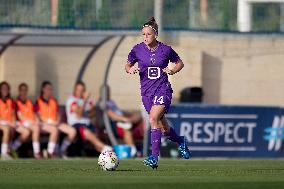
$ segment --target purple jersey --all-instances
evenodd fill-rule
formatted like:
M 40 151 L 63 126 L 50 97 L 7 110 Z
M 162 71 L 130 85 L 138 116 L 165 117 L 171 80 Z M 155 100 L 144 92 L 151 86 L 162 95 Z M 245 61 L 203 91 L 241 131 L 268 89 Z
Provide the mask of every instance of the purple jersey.
M 131 64 L 138 62 L 138 66 L 140 70 L 139 75 L 140 75 L 141 93 L 142 96 L 151 96 L 155 95 L 158 90 L 167 91 L 173 92 L 171 86 L 168 80 L 168 75 L 162 70 L 167 67 L 169 63 L 169 61 L 174 63 L 179 62 L 180 58 L 176 52 L 170 47 L 158 41 L 158 46 L 156 50 L 152 52 L 147 48 L 146 44 L 142 42 L 142 43 L 135 45 L 131 51 L 128 56 L 128 62 Z

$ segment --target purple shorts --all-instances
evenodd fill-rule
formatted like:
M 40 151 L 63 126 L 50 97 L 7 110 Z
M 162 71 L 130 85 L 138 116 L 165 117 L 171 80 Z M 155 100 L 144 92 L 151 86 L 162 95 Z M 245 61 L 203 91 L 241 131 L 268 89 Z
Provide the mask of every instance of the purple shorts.
M 157 91 L 155 95 L 149 96 L 142 96 L 142 101 L 145 108 L 148 113 L 150 113 L 150 111 L 153 105 L 164 105 L 165 107 L 165 113 L 167 113 L 170 107 L 172 96 L 172 92 L 170 91 Z

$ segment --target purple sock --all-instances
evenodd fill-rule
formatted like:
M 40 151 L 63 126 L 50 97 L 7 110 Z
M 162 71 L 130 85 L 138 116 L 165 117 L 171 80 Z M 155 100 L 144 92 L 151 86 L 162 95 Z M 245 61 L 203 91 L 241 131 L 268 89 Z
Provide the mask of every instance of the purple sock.
M 161 142 L 161 129 L 157 128 L 158 129 L 151 129 L 151 139 L 152 151 L 152 155 L 157 158 L 158 158 L 160 150 Z
M 182 142 L 182 137 L 177 135 L 177 134 L 173 128 L 172 129 L 171 127 L 169 132 L 164 135 L 169 137 L 167 138 L 173 142 L 175 142 L 179 144 L 179 146 Z

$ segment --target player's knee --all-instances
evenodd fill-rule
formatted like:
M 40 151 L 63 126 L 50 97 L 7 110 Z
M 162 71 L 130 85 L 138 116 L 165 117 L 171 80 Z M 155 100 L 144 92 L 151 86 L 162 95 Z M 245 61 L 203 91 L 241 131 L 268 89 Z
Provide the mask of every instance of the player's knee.
M 35 125 L 34 124 L 32 131 L 34 133 L 39 133 L 40 131 L 40 130 L 39 126 Z
M 27 140 L 30 134 L 30 131 L 28 129 L 24 129 L 21 134 L 22 141 L 23 140 Z
M 163 135 L 168 135 L 169 131 L 170 133 L 170 128 L 163 126 L 162 128 L 161 126 L 161 131 Z
M 1 130 L 2 130 L 3 134 L 9 134 L 10 130 L 10 127 L 6 126 L 3 126 Z
M 69 133 L 69 138 L 72 140 L 74 140 L 76 136 L 76 130 L 72 127 L 71 126 Z
M 87 139 L 88 139 L 90 135 L 92 135 L 91 131 L 89 129 L 85 128 L 84 129 L 84 134 Z
M 50 135 L 57 136 L 59 131 L 58 130 L 56 127 L 51 127 L 50 130 Z
M 158 125 L 158 120 L 157 116 L 151 115 L 150 114 L 149 120 L 152 127 L 154 126 L 155 127 L 159 126 Z

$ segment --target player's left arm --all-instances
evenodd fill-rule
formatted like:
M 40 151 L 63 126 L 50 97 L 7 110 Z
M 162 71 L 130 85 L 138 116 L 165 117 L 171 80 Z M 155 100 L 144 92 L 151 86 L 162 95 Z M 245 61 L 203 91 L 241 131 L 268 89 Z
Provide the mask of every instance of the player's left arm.
M 20 121 L 24 121 L 25 119 L 21 112 L 20 111 L 18 106 L 16 102 L 14 102 L 14 106 L 15 110 L 14 111 L 16 115 L 16 118 L 20 119 L 18 120 Z
M 168 74 L 171 75 L 173 75 L 177 73 L 181 70 L 182 70 L 184 66 L 184 62 L 183 64 L 182 60 L 178 60 L 175 64 L 175 67 L 171 69 L 168 67 L 164 68 L 163 71 Z
M 170 75 L 172 75 L 178 73 L 184 66 L 183 62 L 180 58 L 178 54 L 171 48 L 170 48 L 168 53 L 169 57 L 169 61 L 173 63 L 175 63 L 175 67 L 171 69 L 167 66 L 167 67 L 163 69 L 164 72 Z
M 15 105 L 16 107 L 14 100 L 12 103 L 12 119 L 10 124 L 12 124 L 10 126 L 14 128 L 16 128 L 17 124 L 16 126 L 16 115 L 15 108 L 16 110 Z
M 25 121 L 25 119 L 21 112 L 20 111 L 16 111 L 16 116 L 19 120 L 20 121 Z

